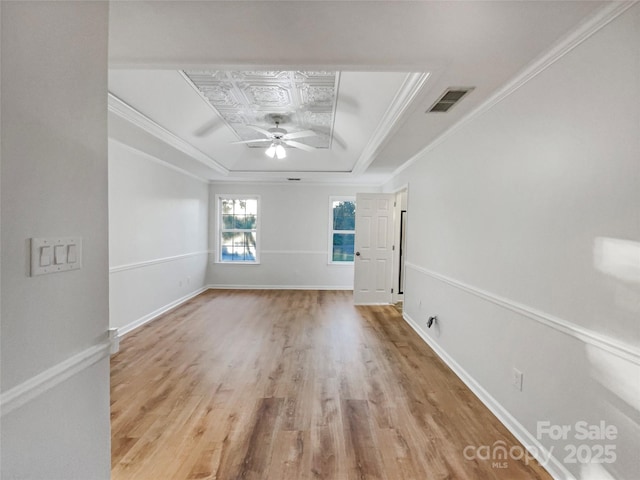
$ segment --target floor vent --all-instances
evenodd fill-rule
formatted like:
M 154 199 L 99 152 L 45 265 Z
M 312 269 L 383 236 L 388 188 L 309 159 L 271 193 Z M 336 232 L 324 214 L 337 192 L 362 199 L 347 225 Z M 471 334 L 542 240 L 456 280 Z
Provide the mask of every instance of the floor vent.
M 473 87 L 449 87 L 443 94 L 426 112 L 427 113 L 435 112 L 442 113 L 447 112 L 473 89 Z

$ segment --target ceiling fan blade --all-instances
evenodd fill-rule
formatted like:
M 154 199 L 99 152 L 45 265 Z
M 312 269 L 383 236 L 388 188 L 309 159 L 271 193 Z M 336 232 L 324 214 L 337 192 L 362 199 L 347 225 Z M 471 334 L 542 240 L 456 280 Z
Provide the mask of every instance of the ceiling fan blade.
M 303 150 L 310 152 L 312 152 L 316 150 L 316 148 L 296 141 L 286 140 L 285 139 L 283 143 L 284 143 L 289 146 Z
M 304 131 L 289 133 L 285 134 L 282 138 L 285 140 L 300 138 L 312 136 L 316 136 L 316 132 L 315 132 L 311 130 L 306 130 Z
M 231 142 L 231 144 L 246 144 L 258 142 L 270 142 L 273 140 L 269 138 L 270 139 L 259 139 L 247 140 L 241 141 Z
M 246 127 L 250 128 L 256 131 L 265 135 L 270 138 L 272 137 L 272 133 L 267 130 L 257 126 L 253 125 L 246 125 Z

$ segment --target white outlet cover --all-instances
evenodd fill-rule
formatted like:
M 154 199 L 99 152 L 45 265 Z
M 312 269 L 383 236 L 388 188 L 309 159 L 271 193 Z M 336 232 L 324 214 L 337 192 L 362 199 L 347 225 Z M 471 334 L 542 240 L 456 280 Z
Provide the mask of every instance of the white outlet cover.
M 523 381 L 523 373 L 517 369 L 515 367 L 513 370 L 513 385 L 516 390 L 521 391 L 522 391 Z

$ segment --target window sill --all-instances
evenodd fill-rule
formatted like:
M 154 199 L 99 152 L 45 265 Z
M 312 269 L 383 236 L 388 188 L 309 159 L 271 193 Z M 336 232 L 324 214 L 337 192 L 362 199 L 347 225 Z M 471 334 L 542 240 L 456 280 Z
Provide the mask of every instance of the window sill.
M 259 261 L 255 262 L 239 262 L 219 261 L 217 260 L 213 262 L 214 264 L 225 265 L 232 265 L 251 266 L 259 265 L 261 264 Z

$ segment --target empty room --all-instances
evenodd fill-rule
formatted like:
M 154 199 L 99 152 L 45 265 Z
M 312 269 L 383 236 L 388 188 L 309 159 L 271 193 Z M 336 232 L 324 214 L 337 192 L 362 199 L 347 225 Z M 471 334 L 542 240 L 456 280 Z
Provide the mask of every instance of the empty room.
M 248 479 L 637 480 L 640 470 L 640 6 L 634 1 L 4 1 L 0 1 L 0 321 L 0 480 L 133 480 Z

